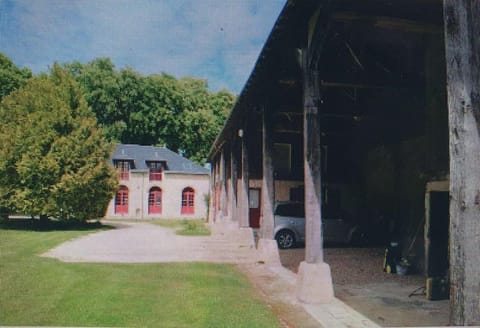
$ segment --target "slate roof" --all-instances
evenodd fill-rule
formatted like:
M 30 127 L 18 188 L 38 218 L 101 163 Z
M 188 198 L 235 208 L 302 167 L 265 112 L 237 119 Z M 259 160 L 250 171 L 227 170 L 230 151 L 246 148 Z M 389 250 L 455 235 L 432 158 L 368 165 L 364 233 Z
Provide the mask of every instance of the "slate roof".
M 148 172 L 147 161 L 162 161 L 166 163 L 166 173 L 203 174 L 209 174 L 209 170 L 191 161 L 164 147 L 145 146 L 130 144 L 117 144 L 114 152 L 111 158 L 112 160 L 130 160 L 134 162 L 134 166 L 132 171 L 140 171 L 144 170 Z

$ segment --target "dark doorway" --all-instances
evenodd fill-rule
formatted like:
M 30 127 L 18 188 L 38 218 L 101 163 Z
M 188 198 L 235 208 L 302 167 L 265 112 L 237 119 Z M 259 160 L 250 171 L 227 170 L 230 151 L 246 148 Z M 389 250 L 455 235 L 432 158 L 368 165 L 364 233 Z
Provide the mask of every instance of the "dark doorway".
M 426 265 L 427 287 L 427 298 L 432 299 L 444 299 L 448 298 L 449 247 L 449 193 L 445 191 L 431 191 L 429 199 L 427 220 L 426 229 Z

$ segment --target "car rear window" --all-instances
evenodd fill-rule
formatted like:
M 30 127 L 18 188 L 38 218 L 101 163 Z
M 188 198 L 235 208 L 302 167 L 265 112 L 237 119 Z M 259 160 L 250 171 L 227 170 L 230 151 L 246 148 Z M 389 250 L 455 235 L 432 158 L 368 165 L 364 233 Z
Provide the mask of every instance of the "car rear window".
M 283 216 L 298 217 L 303 217 L 305 216 L 304 209 L 304 204 L 298 203 L 293 203 L 291 204 L 278 204 L 275 211 L 275 215 Z

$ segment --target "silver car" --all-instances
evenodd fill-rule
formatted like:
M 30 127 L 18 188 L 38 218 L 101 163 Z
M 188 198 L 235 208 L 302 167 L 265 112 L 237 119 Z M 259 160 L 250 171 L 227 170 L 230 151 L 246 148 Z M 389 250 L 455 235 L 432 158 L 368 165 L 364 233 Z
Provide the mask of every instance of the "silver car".
M 274 212 L 274 235 L 280 249 L 285 249 L 292 248 L 298 243 L 303 243 L 305 240 L 305 223 L 304 204 L 299 202 L 280 202 L 276 204 Z M 347 215 L 339 211 L 332 212 L 327 208 L 322 209 L 323 220 L 322 224 L 323 232 L 323 239 L 325 243 L 332 243 L 347 244 L 352 243 L 359 234 L 359 229 L 357 225 L 347 219 Z

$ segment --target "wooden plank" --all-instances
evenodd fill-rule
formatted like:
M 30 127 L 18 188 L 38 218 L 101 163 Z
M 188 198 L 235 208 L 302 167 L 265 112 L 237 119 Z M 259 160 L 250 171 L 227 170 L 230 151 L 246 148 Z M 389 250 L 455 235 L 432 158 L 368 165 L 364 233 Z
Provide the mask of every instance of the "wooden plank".
M 450 157 L 450 255 L 451 293 L 450 297 L 451 307 L 451 324 L 458 325 L 480 325 L 480 177 L 480 0 L 444 0 L 445 39 L 446 45 L 447 75 L 447 84 L 449 115 Z

